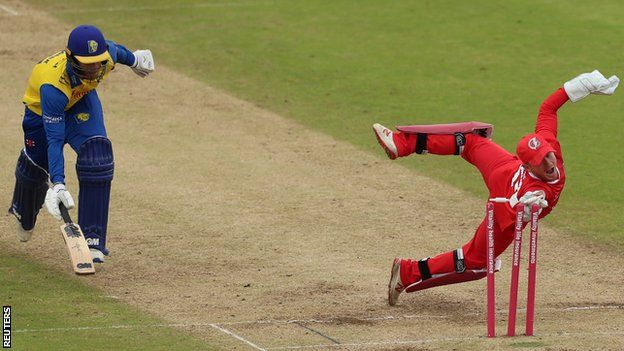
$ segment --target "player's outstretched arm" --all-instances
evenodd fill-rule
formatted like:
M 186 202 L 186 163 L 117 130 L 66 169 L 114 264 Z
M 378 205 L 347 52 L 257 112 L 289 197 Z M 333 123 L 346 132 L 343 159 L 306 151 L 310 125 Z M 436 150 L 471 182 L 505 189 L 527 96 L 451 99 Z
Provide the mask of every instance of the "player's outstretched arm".
M 610 95 L 614 93 L 619 83 L 619 78 L 614 75 L 607 79 L 597 70 L 589 73 L 584 73 L 566 82 L 563 87 L 559 89 L 549 96 L 542 104 L 539 111 L 535 131 L 536 133 L 541 134 L 553 142 L 557 137 L 557 111 L 568 99 L 575 103 L 590 94 Z
M 132 52 L 126 48 L 126 47 L 111 40 L 107 40 L 108 48 L 111 57 L 115 63 L 120 63 L 129 66 L 135 73 L 141 77 L 145 77 L 154 71 L 155 67 L 154 61 L 152 53 L 149 49 L 141 50 L 136 50 Z
M 589 73 L 584 73 L 570 80 L 564 84 L 564 88 L 568 96 L 572 102 L 576 102 L 591 94 L 608 95 L 612 95 L 615 91 L 619 83 L 619 78 L 614 75 L 606 79 L 597 69 Z

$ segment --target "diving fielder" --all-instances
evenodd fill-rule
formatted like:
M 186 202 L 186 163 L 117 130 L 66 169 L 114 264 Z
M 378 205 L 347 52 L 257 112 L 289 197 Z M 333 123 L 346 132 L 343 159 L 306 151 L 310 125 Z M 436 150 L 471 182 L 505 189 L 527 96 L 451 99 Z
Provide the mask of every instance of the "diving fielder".
M 479 170 L 489 191 L 489 198 L 508 198 L 508 203 L 494 203 L 495 219 L 494 233 L 495 239 L 494 256 L 500 255 L 514 240 L 515 213 L 514 208 L 519 202 L 525 204 L 524 225 L 530 220 L 531 205 L 536 204 L 541 207 L 539 218 L 543 218 L 550 213 L 558 201 L 566 180 L 561 148 L 557 139 L 558 109 L 569 100 L 576 102 L 590 94 L 612 95 L 620 82 L 617 76 L 606 79 L 598 70 L 588 73 L 584 73 L 567 82 L 547 98 L 540 107 L 534 133 L 524 136 L 517 145 L 516 157 L 490 140 L 491 126 L 485 128 L 482 123 L 464 123 L 449 125 L 397 127 L 400 132 L 394 132 L 378 124 L 372 125 L 376 138 L 391 159 L 416 154 L 459 155 Z M 483 219 L 471 240 L 458 249 L 420 260 L 394 258 L 388 290 L 388 303 L 394 306 L 403 291 L 412 292 L 432 287 L 478 279 L 485 277 L 486 257 L 486 219 Z
M 12 203 L 9 211 L 17 220 L 17 236 L 24 243 L 31 238 L 38 214 L 44 202 L 49 213 L 58 220 L 62 220 L 59 207 L 61 202 L 69 209 L 74 207 L 73 197 L 66 188 L 63 149 L 68 143 L 77 154 L 76 170 L 79 183 L 79 197 L 78 222 L 84 233 L 94 262 L 102 263 L 109 252 L 106 247 L 106 239 L 111 183 L 114 171 L 113 152 L 111 142 L 107 137 L 101 104 L 95 89 L 105 79 L 118 63 L 128 66 L 139 76 L 144 77 L 154 71 L 154 61 L 150 50 L 138 50 L 131 52 L 123 46 L 105 39 L 100 30 L 93 25 L 80 25 L 73 29 L 69 35 L 67 47 L 37 63 L 31 73 L 23 100 L 25 111 L 22 125 L 24 133 L 24 147 L 18 158 L 15 174 L 16 179 Z

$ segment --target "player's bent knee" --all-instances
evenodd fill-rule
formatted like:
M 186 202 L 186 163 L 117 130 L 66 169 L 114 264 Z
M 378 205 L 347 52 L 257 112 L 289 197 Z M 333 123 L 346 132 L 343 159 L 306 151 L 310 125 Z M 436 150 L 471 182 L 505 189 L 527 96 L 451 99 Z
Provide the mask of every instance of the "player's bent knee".
M 79 181 L 102 183 L 112 181 L 114 170 L 114 160 L 111 140 L 102 136 L 97 136 L 87 139 L 80 147 L 78 153 L 76 168 Z

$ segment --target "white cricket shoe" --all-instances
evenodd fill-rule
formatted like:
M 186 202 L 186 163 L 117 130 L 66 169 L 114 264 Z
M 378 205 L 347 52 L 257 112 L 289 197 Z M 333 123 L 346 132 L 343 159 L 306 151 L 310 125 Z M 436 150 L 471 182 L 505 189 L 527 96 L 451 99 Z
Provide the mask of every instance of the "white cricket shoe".
M 18 219 L 17 221 L 16 230 L 16 232 L 18 237 L 21 242 L 26 242 L 30 240 L 33 234 L 34 229 L 29 230 L 25 230 L 22 226 Z
M 104 263 L 105 259 L 105 255 L 99 250 L 94 248 L 90 248 L 90 252 L 94 263 Z
M 393 160 L 398 157 L 398 151 L 393 139 L 393 132 L 389 129 L 381 125 L 382 124 L 375 123 L 372 127 L 377 139 L 379 143 L 385 151 L 389 158 Z
M 391 270 L 391 275 L 390 280 L 388 286 L 388 302 L 390 306 L 394 306 L 397 302 L 399 295 L 406 289 L 402 283 L 400 276 L 400 270 L 402 259 L 398 258 L 395 258 Z
M 8 215 L 9 215 L 15 218 L 16 224 L 16 233 L 18 237 L 21 242 L 26 242 L 30 240 L 33 234 L 34 228 L 30 230 L 25 230 L 22 225 L 19 219 L 18 220 L 18 215 L 10 208 L 8 211 Z

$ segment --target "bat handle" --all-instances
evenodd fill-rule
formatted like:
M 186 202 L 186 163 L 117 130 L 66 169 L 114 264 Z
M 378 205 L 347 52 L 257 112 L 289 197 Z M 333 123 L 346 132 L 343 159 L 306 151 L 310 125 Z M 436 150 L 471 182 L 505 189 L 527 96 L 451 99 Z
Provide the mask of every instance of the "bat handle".
M 73 222 L 71 218 L 68 210 L 62 202 L 59 203 L 59 207 L 61 214 L 61 215 L 65 223 L 69 223 L 68 224 Z

